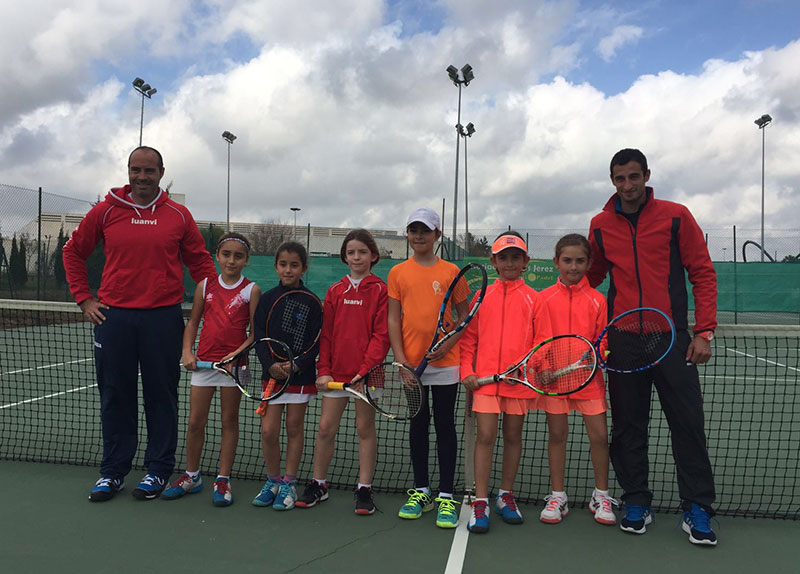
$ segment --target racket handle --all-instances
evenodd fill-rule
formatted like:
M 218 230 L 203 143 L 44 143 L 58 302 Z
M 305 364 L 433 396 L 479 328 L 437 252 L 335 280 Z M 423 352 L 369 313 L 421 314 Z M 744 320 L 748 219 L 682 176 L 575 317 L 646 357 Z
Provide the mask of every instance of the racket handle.
M 422 378 L 421 377 L 428 365 L 428 361 L 427 359 L 423 357 L 423 359 L 415 370 L 415 373 L 418 378 Z
M 198 361 L 197 360 L 196 365 L 198 369 L 209 369 L 213 368 L 213 362 L 209 361 Z
M 493 376 L 482 377 L 477 379 L 477 384 L 481 386 L 485 386 L 484 385 L 498 382 L 498 380 L 496 376 L 492 375 Z
M 339 382 L 327 382 L 326 386 L 328 390 L 344 390 L 346 385 L 345 383 Z

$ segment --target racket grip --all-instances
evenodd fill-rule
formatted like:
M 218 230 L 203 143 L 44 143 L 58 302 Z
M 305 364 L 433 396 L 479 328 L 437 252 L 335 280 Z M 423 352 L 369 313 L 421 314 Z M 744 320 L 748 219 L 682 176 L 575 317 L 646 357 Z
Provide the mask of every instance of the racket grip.
M 428 365 L 428 361 L 427 359 L 423 357 L 423 359 L 415 370 L 415 373 L 418 378 L 420 378 L 424 372 Z
M 209 369 L 213 368 L 213 363 L 210 361 L 197 361 L 196 364 L 197 368 L 202 369 Z
M 481 386 L 488 384 L 494 383 L 498 381 L 495 376 L 489 376 L 487 377 L 482 377 L 477 379 L 477 384 Z
M 345 388 L 345 383 L 339 382 L 327 382 L 326 386 L 328 390 L 344 390 Z

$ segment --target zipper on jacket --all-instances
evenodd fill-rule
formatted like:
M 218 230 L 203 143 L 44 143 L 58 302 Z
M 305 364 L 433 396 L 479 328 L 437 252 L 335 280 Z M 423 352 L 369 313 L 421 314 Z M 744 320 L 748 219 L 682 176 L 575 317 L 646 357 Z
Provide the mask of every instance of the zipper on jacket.
M 503 365 L 501 365 L 502 360 L 501 358 L 502 354 L 504 333 L 505 319 L 506 300 L 507 290 L 507 282 L 503 281 L 502 283 L 503 287 L 503 292 L 502 307 L 501 318 L 500 333 L 498 355 L 498 359 L 497 372 L 501 372 L 504 370 Z M 498 385 L 498 395 L 499 393 L 499 383 Z
M 635 273 L 638 287 L 639 301 L 638 307 L 642 307 L 642 286 L 639 268 L 637 240 L 639 218 L 640 220 L 642 213 L 640 212 L 637 221 L 637 225 L 635 226 L 626 218 L 625 218 L 632 231 L 631 234 Z

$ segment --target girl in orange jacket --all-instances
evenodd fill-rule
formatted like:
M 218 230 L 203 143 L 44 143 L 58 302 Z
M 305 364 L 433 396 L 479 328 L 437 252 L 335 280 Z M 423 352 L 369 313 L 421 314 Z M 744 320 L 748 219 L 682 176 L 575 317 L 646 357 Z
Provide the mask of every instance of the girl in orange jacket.
M 548 454 L 553 493 L 545 498 L 546 504 L 540 515 L 541 522 L 554 524 L 560 522 L 569 512 L 565 487 L 565 467 L 568 426 L 568 413 L 572 410 L 582 413 L 589 441 L 596 486 L 592 494 L 589 507 L 598 523 L 612 525 L 617 522 L 611 506 L 618 503 L 608 493 L 609 454 L 606 414 L 607 409 L 605 383 L 602 372 L 598 370 L 592 381 L 582 390 L 567 396 L 538 396 L 534 407 L 545 411 L 549 431 Z M 549 312 L 554 335 L 563 334 L 579 334 L 594 342 L 607 323 L 607 305 L 605 297 L 589 285 L 585 275 L 591 260 L 591 249 L 588 240 L 580 234 L 568 234 L 556 243 L 554 262 L 560 274 L 555 284 L 541 292 Z
M 506 523 L 519 524 L 524 522 L 512 492 L 521 456 L 523 422 L 536 393 L 522 386 L 502 382 L 478 386 L 476 379 L 501 372 L 524 357 L 531 348 L 551 335 L 550 318 L 541 296 L 524 282 L 521 277 L 530 259 L 525 242 L 516 232 L 510 231 L 498 236 L 492 247 L 491 261 L 500 278 L 488 288 L 481 307 L 467 328 L 460 342 L 461 354 L 461 375 L 463 384 L 474 392 L 472 409 L 476 414 L 478 432 L 474 453 L 476 498 L 472 505 L 472 515 L 468 525 L 469 531 L 477 533 L 487 532 L 489 527 L 489 511 L 488 506 L 489 478 L 500 413 L 503 413 L 503 462 L 501 483 L 494 508 Z

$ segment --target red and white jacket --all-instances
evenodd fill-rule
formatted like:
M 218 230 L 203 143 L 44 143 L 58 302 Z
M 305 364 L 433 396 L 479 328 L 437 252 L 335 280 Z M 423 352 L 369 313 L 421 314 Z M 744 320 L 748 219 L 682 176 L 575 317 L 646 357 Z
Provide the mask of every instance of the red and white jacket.
M 570 334 L 579 334 L 594 343 L 607 323 L 607 304 L 605 298 L 601 293 L 589 286 L 588 280 L 584 277 L 577 285 L 567 286 L 559 278 L 555 284 L 545 289 L 540 293 L 548 309 L 553 330 L 553 335 Z M 599 368 L 591 382 L 583 389 L 570 395 L 556 398 L 587 399 L 605 398 L 605 383 L 602 372 Z
M 488 288 L 481 306 L 460 340 L 461 363 L 460 370 L 461 379 L 474 375 L 482 377 L 502 372 L 519 361 L 537 344 L 552 335 L 550 317 L 541 295 L 520 280 L 506 281 L 497 280 Z M 537 393 L 523 386 L 499 382 L 483 386 L 474 393 L 528 399 L 538 397 Z
M 247 339 L 247 332 L 250 325 L 250 301 L 252 290 L 255 284 L 242 275 L 235 285 L 225 285 L 220 275 L 215 279 L 207 278 L 203 284 L 203 326 L 199 339 L 197 355 L 200 360 L 209 361 L 218 361 L 234 351 Z
M 216 277 L 217 272 L 196 224 L 187 208 L 171 200 L 166 192 L 160 190 L 153 202 L 146 206 L 137 205 L 130 197 L 130 185 L 111 189 L 104 200 L 93 207 L 86 215 L 63 248 L 63 261 L 71 293 L 78 304 L 90 298 L 86 261 L 101 240 L 106 260 L 97 297 L 100 302 L 116 307 L 147 309 L 179 304 L 184 299 L 183 264 L 188 268 L 193 279 L 198 282 L 208 277 Z
M 319 340 L 320 348 L 317 366 L 317 376 L 331 376 L 335 381 L 348 382 L 357 374 L 363 376 L 373 367 L 383 362 L 389 349 L 389 342 L 387 314 L 388 306 L 388 293 L 386 284 L 377 276 L 370 274 L 362 279 L 356 289 L 347 275 L 329 288 L 324 300 L 323 311 L 323 326 Z

